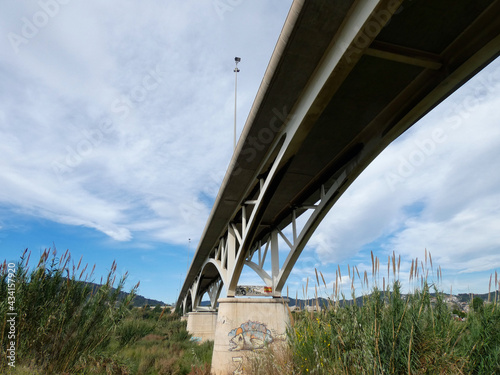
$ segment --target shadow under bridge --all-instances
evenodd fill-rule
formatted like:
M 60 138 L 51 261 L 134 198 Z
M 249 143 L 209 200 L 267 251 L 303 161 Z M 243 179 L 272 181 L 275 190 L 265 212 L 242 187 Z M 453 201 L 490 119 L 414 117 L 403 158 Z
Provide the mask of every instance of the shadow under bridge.
M 219 297 L 235 297 L 238 293 L 238 283 L 243 267 L 247 266 L 262 278 L 262 294 L 279 297 L 292 268 L 316 228 L 341 195 L 378 154 L 423 116 L 498 56 L 500 49 L 500 2 L 492 0 L 424 0 L 412 1 L 296 0 L 292 5 L 203 233 L 178 299 L 178 305 L 186 311 L 199 309 L 202 295 L 209 293 L 212 311 Z M 310 213 L 305 225 L 299 226 L 296 219 L 306 212 Z M 282 231 L 289 226 L 288 237 Z M 286 249 L 286 259 L 279 259 Z

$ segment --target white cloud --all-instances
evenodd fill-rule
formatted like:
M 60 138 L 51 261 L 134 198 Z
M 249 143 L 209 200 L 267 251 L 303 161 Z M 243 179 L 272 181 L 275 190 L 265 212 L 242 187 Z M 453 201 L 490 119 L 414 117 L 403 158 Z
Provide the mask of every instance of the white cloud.
M 382 153 L 351 186 L 319 227 L 309 245 L 314 248 L 322 262 L 342 262 L 352 257 L 371 244 L 374 250 L 381 246 L 390 254 L 394 251 L 406 259 L 418 257 L 422 258 L 425 248 L 431 251 L 435 263 L 454 271 L 471 272 L 490 270 L 500 265 L 500 237 L 498 230 L 500 223 L 500 192 L 498 188 L 500 184 L 500 128 L 497 108 L 500 104 L 500 80 L 490 79 L 499 75 L 500 62 L 496 61 L 470 83 L 467 87 L 453 95 L 449 100 L 428 115 Z M 463 103 L 475 102 L 467 111 Z M 485 77 L 489 77 L 490 86 L 484 87 Z
M 3 83 L 0 89 L 0 204 L 18 212 L 66 224 L 93 228 L 118 241 L 128 241 L 134 238 L 185 245 L 187 239 L 200 236 L 232 153 L 233 67 L 235 54 L 244 53 L 240 78 L 239 129 L 245 119 L 275 42 L 263 33 L 259 41 L 240 24 L 242 19 L 252 28 L 263 27 L 277 36 L 289 6 L 285 3 L 280 6 L 280 13 L 262 12 L 267 5 L 236 4 L 221 18 L 211 2 L 194 2 L 155 1 L 145 4 L 115 1 L 73 2 L 55 8 L 45 24 L 15 50 L 7 38 L 1 41 L 0 75 Z M 11 3 L 0 16 L 3 36 L 12 31 L 22 36 L 25 19 L 31 22 L 40 10 L 39 4 Z
M 273 3 L 240 1 L 221 11 L 211 2 L 153 1 L 146 3 L 116 1 L 67 2 L 16 52 L 8 38 L 0 38 L 0 208 L 8 215 L 18 213 L 70 225 L 90 227 L 117 241 L 141 240 L 136 246 L 148 247 L 148 240 L 183 245 L 190 237 L 196 245 L 232 154 L 234 55 L 242 58 L 238 80 L 238 128 L 240 132 L 270 57 L 291 1 Z M 294 286 L 327 264 L 349 260 L 372 242 L 390 252 L 402 253 L 405 261 L 429 248 L 437 262 L 465 273 L 499 265 L 498 213 L 500 169 L 500 128 L 498 122 L 500 63 L 495 62 L 464 90 L 454 95 L 444 109 L 434 111 L 382 153 L 345 194 L 322 223 L 289 278 Z M 40 11 L 39 2 L 8 2 L 0 14 L 0 35 L 22 34 L 24 23 Z M 332 282 L 335 272 L 325 272 L 326 282 Z M 0 217 L 2 231 L 8 230 Z M 257 279 L 247 275 L 248 283 Z

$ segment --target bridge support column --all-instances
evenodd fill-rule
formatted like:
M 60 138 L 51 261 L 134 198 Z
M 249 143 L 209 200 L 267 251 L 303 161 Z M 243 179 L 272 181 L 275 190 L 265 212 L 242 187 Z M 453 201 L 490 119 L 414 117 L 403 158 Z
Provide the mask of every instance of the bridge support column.
M 216 375 L 239 374 L 249 374 L 247 362 L 249 357 L 258 352 L 267 350 L 270 346 L 280 342 L 286 340 L 286 330 L 290 323 L 286 300 L 279 298 L 260 298 L 256 299 L 248 298 L 225 298 L 219 300 L 219 310 L 216 327 L 212 363 L 212 373 Z
M 204 342 L 210 340 L 214 340 L 215 335 L 215 331 L 217 319 L 217 312 L 213 311 L 204 311 L 202 312 L 191 312 L 187 314 L 187 331 L 192 335 L 193 339 L 200 342 Z

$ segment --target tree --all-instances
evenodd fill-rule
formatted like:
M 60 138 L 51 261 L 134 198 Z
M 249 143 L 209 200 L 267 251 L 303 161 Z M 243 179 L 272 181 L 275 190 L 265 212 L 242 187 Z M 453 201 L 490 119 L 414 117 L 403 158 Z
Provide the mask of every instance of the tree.
M 472 303 L 472 307 L 475 312 L 478 312 L 482 310 L 483 308 L 484 301 L 479 297 L 474 297 Z

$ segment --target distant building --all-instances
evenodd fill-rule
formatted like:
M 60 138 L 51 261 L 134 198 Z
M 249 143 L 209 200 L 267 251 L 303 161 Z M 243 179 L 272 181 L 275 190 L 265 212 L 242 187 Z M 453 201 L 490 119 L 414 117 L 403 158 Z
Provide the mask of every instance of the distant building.
M 305 309 L 306 311 L 311 312 L 318 312 L 322 311 L 322 308 L 321 307 L 316 305 L 315 303 L 313 306 L 306 306 Z

